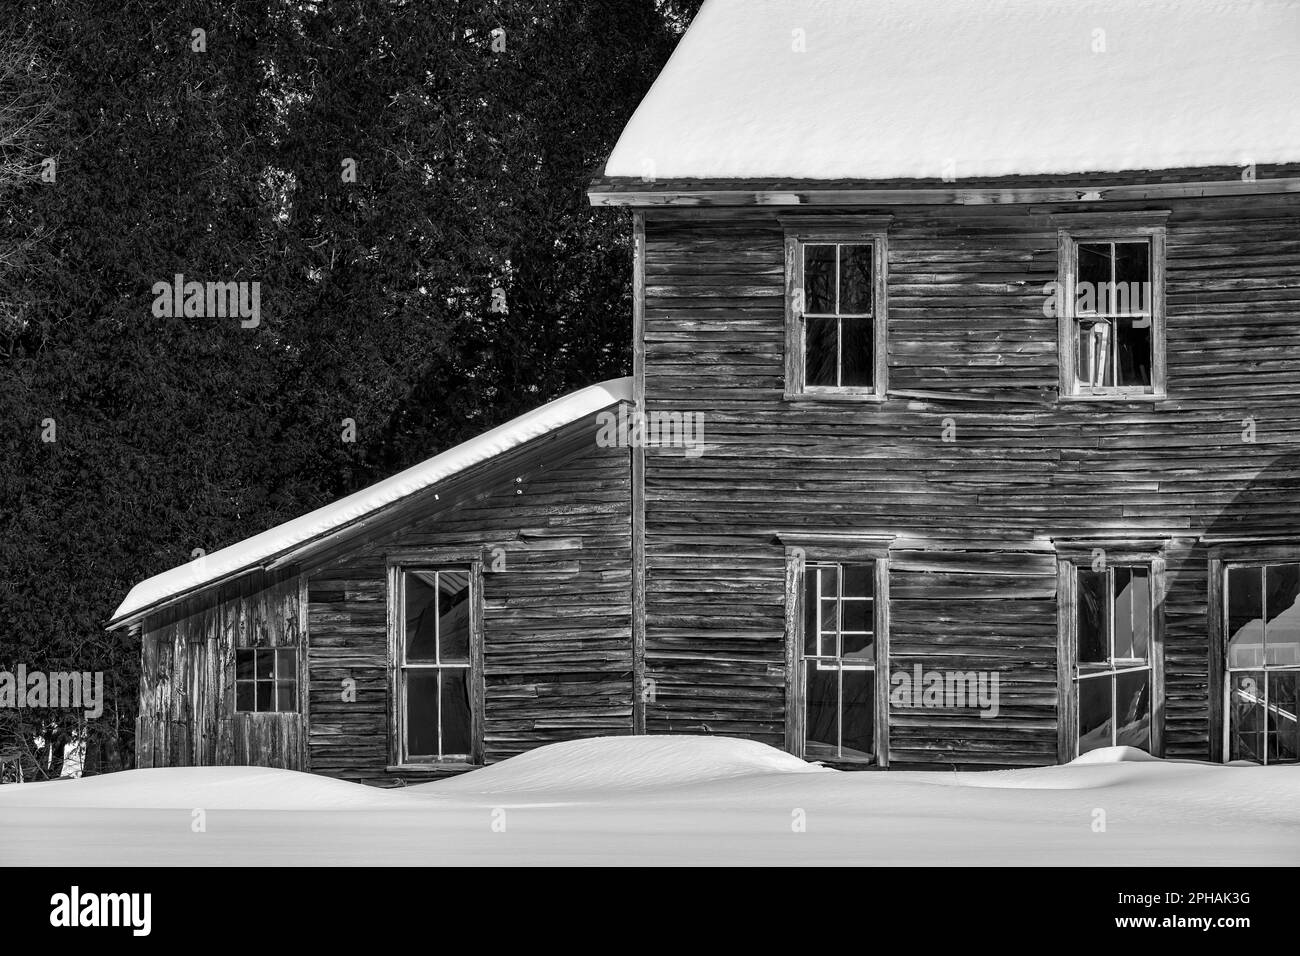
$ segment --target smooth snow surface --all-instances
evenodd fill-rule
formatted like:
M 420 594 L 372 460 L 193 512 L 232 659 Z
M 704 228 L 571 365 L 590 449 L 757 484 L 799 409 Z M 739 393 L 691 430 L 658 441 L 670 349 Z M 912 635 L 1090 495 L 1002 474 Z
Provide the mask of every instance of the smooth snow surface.
M 239 572 L 249 570 L 298 545 L 342 527 L 377 510 L 427 488 L 463 470 L 619 402 L 632 400 L 632 378 L 622 378 L 591 386 L 551 402 L 378 483 L 300 517 L 245 540 L 155 576 L 135 586 L 112 616 L 115 622 L 151 605 Z
M 606 176 L 666 179 L 684 178 L 935 179 L 1300 162 L 1300 4 L 1289 0 L 708 0 L 621 136 L 605 167 Z
M 416 786 L 417 791 L 499 793 L 557 790 L 645 790 L 732 779 L 755 774 L 830 773 L 826 769 L 760 743 L 736 738 L 653 735 L 577 740 L 550 745 L 448 781 Z
M 1202 865 L 1300 864 L 1300 766 L 1242 767 L 1131 758 L 1131 754 L 1105 751 L 1062 767 L 992 772 L 839 772 L 810 767 L 766 746 L 727 737 L 602 738 L 559 744 L 444 782 L 387 791 L 295 772 L 246 768 L 185 768 L 135 771 L 78 781 L 0 786 L 0 865 L 187 864 L 452 864 L 475 865 L 536 864 L 655 865 L 659 864 Z M 193 832 L 194 809 L 206 809 L 206 830 Z M 1104 810 L 1105 831 L 1093 829 Z

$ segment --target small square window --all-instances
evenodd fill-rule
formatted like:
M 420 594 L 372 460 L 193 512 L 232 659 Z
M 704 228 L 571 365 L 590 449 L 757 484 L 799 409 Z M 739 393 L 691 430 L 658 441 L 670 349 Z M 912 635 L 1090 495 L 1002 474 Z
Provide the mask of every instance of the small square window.
M 235 700 L 237 712 L 298 712 L 297 648 L 240 648 L 235 650 Z

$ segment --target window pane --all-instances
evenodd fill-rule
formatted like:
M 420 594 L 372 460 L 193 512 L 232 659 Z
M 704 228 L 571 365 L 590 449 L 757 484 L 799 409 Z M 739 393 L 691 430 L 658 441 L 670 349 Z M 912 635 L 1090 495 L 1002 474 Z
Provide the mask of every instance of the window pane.
M 1267 751 L 1269 763 L 1295 761 L 1300 755 L 1300 726 L 1297 722 L 1298 706 L 1297 693 L 1300 688 L 1300 672 L 1292 671 L 1268 673 L 1268 730 Z
M 255 651 L 256 671 L 255 676 L 259 679 L 273 679 L 274 675 L 275 653 L 274 649 L 268 649 L 260 648 Z
M 1103 307 L 1103 299 L 1111 279 L 1111 248 L 1109 243 L 1079 243 L 1078 248 L 1077 267 L 1076 314 L 1102 314 L 1106 311 Z
M 1088 319 L 1078 323 L 1076 354 L 1077 365 L 1076 372 L 1079 383 L 1095 387 L 1108 387 L 1114 385 L 1115 380 L 1111 338 L 1113 331 L 1109 322 Z
M 1263 611 L 1262 568 L 1228 568 L 1227 576 L 1228 631 L 1229 635 L 1228 658 L 1230 668 L 1262 667 L 1264 634 Z
M 806 331 L 805 352 L 805 383 L 809 386 L 838 386 L 838 319 L 826 319 L 810 318 L 805 320 Z
M 1111 685 L 1113 678 L 1109 675 L 1078 680 L 1079 756 L 1095 749 L 1112 746 L 1111 713 Z
M 841 357 L 842 365 L 842 378 L 840 384 L 846 387 L 871 387 L 874 381 L 874 335 L 872 319 L 843 319 L 841 323 L 842 349 Z
M 1138 748 L 1149 752 L 1151 748 L 1150 689 L 1150 670 L 1118 674 L 1115 678 L 1116 708 L 1116 745 Z
M 840 579 L 841 569 L 839 565 L 820 565 L 820 597 L 824 599 L 835 599 L 839 597 L 841 590 Z
M 829 662 L 810 660 L 805 663 L 805 740 L 807 745 L 828 745 L 832 755 L 838 741 L 838 714 L 839 708 L 838 665 Z M 828 752 L 825 747 L 806 746 L 806 755 L 812 757 L 818 755 L 826 756 Z
M 870 597 L 874 595 L 873 568 L 869 565 L 847 565 L 843 565 L 843 592 L 845 597 Z
M 848 656 L 870 644 L 869 632 L 873 631 L 873 602 L 867 600 L 853 599 L 844 601 L 841 606 L 841 618 L 844 635 L 842 655 Z
M 469 697 L 469 668 L 443 668 L 441 674 L 442 755 L 469 755 L 471 751 L 471 715 Z
M 821 636 L 818 648 L 818 654 L 824 656 L 838 656 L 840 652 L 838 641 L 840 607 L 838 601 L 822 599 L 820 603 L 820 628 Z M 834 572 L 824 572 L 824 577 L 829 575 Z
M 1266 638 L 1266 664 L 1271 667 L 1300 665 L 1300 607 L 1297 603 L 1297 598 L 1300 593 L 1300 565 L 1292 564 L 1270 565 L 1266 570 L 1266 611 L 1267 615 Z
M 276 683 L 277 691 L 277 699 L 276 710 L 283 712 L 294 712 L 298 710 L 297 701 L 296 684 L 289 682 L 280 682 Z
M 1148 570 L 1144 568 L 1115 568 L 1114 573 L 1115 589 L 1114 620 L 1114 659 L 1146 659 L 1149 645 L 1150 617 L 1150 595 Z
M 276 656 L 277 680 L 296 680 L 296 651 L 292 649 L 276 649 Z
M 1121 313 L 1150 313 L 1151 298 L 1150 244 L 1144 241 L 1116 243 L 1116 287 L 1113 294 L 1113 311 Z
M 255 675 L 254 661 L 255 653 L 254 649 L 236 649 L 236 678 L 239 680 L 247 680 L 252 679 Z
M 275 683 L 271 681 L 259 681 L 255 682 L 256 692 L 256 711 L 261 712 L 275 711 Z
M 871 757 L 874 751 L 874 671 L 845 669 L 842 671 L 843 685 L 842 756 L 861 757 Z
M 404 573 L 405 593 L 405 661 L 428 663 L 436 661 L 436 642 L 437 615 L 436 588 L 437 573 L 433 571 L 409 571 Z
M 1249 760 L 1264 762 L 1264 672 L 1231 674 L 1230 679 L 1229 719 L 1230 723 L 1229 748 L 1229 758 L 1233 760 Z
M 1098 663 L 1106 661 L 1109 656 L 1108 643 L 1106 633 L 1106 572 L 1096 572 L 1086 568 L 1079 568 L 1077 574 L 1077 650 L 1079 663 Z
M 467 662 L 469 655 L 470 617 L 469 586 L 469 571 L 444 571 L 439 573 L 440 655 L 441 662 Z
M 413 757 L 438 757 L 438 678 L 436 670 L 412 670 L 406 672 L 406 696 L 407 754 Z
M 856 244 L 840 246 L 840 314 L 872 315 L 872 294 L 873 250 L 871 245 Z
M 832 245 L 805 245 L 804 250 L 804 313 L 809 314 L 834 314 L 836 310 L 835 295 L 836 247 Z
M 1122 386 L 1136 386 L 1149 387 L 1152 382 L 1151 366 L 1152 362 L 1151 327 L 1149 319 L 1120 319 L 1115 322 L 1115 333 L 1118 337 L 1118 384 Z
M 255 710 L 255 686 L 253 682 L 236 680 L 236 710 L 242 712 L 251 712 Z

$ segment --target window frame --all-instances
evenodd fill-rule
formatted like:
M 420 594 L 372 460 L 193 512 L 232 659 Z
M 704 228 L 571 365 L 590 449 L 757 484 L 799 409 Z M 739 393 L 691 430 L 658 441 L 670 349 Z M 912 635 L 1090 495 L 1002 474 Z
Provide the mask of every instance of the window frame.
M 387 562 L 388 676 L 389 770 L 439 770 L 475 767 L 483 764 L 485 691 L 483 669 L 483 562 L 481 553 L 435 551 L 390 555 Z M 469 637 L 468 690 L 470 702 L 471 753 L 467 755 L 413 756 L 408 753 L 407 724 L 406 674 L 411 669 L 441 669 L 441 664 L 408 665 L 405 660 L 405 577 L 409 571 L 455 572 L 468 573 Z
M 873 601 L 874 657 L 871 667 L 875 674 L 873 723 L 874 759 L 864 760 L 851 757 L 820 761 L 835 766 L 873 767 L 883 769 L 889 767 L 889 565 L 888 542 L 866 543 L 859 545 L 826 545 L 809 542 L 804 544 L 787 544 L 785 598 L 786 693 L 785 750 L 802 759 L 807 759 L 805 745 L 806 721 L 804 671 L 804 607 L 808 566 L 835 564 L 871 565 L 874 590 Z
M 1168 398 L 1165 305 L 1166 269 L 1166 220 L 1169 211 L 1145 211 L 1138 213 L 1075 214 L 1053 216 L 1051 220 L 1057 225 L 1058 249 L 1057 299 L 1059 380 L 1058 396 L 1061 401 L 1103 402 L 1156 401 Z M 1076 324 L 1080 317 L 1077 313 L 1078 250 L 1079 244 L 1147 242 L 1150 248 L 1151 290 L 1150 314 L 1151 328 L 1151 386 L 1085 386 L 1080 383 L 1077 372 Z
M 1300 544 L 1290 542 L 1264 543 L 1244 542 L 1234 544 L 1212 545 L 1210 550 L 1208 582 L 1208 633 L 1210 652 L 1210 683 L 1209 760 L 1226 763 L 1231 759 L 1231 675 L 1239 670 L 1281 671 L 1298 669 L 1293 667 L 1234 669 L 1229 666 L 1229 643 L 1231 636 L 1229 629 L 1228 570 L 1235 568 L 1290 564 L 1300 564 Z M 1282 764 L 1268 764 L 1266 748 L 1264 766 Z M 1285 765 L 1294 765 L 1298 761 L 1287 761 Z
M 888 390 L 888 229 L 893 216 L 848 216 L 834 218 L 792 217 L 783 218 L 785 253 L 785 358 L 784 399 L 789 400 L 848 401 L 883 401 Z M 869 245 L 872 249 L 872 313 L 870 317 L 854 315 L 852 321 L 870 321 L 872 325 L 873 359 L 873 384 L 869 386 L 806 386 L 806 354 L 805 313 L 794 306 L 803 301 L 805 249 L 808 245 L 829 245 Z
M 1079 756 L 1079 685 L 1082 680 L 1099 678 L 1149 668 L 1151 693 L 1151 755 L 1164 756 L 1165 691 L 1164 672 L 1164 612 L 1166 577 L 1166 561 L 1162 551 L 1120 544 L 1111 546 L 1102 541 L 1076 548 L 1058 548 L 1058 652 L 1057 671 L 1058 759 L 1064 764 Z M 1150 626 L 1147 665 L 1139 667 L 1117 667 L 1113 652 L 1113 624 L 1110 629 L 1107 667 L 1097 667 L 1092 677 L 1080 677 L 1078 662 L 1078 570 L 1091 568 L 1095 548 L 1105 552 L 1105 569 L 1141 567 L 1147 569 L 1150 586 Z M 1116 730 L 1114 716 L 1115 700 L 1112 686 L 1111 697 L 1112 719 L 1112 741 Z M 1113 616 L 1113 586 L 1108 595 L 1109 614 Z
M 303 714 L 302 671 L 302 656 L 299 646 L 295 645 L 259 645 L 234 648 L 234 672 L 233 685 L 234 703 L 232 711 L 237 714 Z M 268 711 L 257 707 L 257 688 L 258 684 L 271 684 L 274 689 L 273 696 L 276 706 Z M 272 676 L 268 678 L 257 678 L 257 656 L 264 653 L 271 654 L 273 662 Z M 290 709 L 279 709 L 279 687 L 290 683 L 294 689 L 294 707 Z M 239 678 L 239 655 L 252 653 L 254 661 L 252 678 Z M 244 709 L 239 707 L 240 685 L 253 685 L 253 709 Z M 293 654 L 290 677 L 281 676 L 280 656 L 283 652 Z

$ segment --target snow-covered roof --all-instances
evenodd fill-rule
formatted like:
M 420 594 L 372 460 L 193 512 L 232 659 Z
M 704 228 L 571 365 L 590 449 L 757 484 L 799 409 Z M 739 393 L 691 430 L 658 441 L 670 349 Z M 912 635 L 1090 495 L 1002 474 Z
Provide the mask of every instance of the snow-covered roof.
M 149 578 L 133 587 L 110 620 L 110 627 L 147 609 L 166 603 L 207 585 L 256 568 L 308 542 L 335 531 L 471 467 L 543 435 L 573 423 L 620 402 L 632 401 L 632 378 L 620 378 L 584 388 L 535 409 L 395 475 L 316 510 L 247 539 Z
M 1292 0 L 707 0 L 624 131 L 604 168 L 606 176 L 651 179 L 798 179 L 831 180 L 946 179 L 1300 162 L 1300 4 Z

